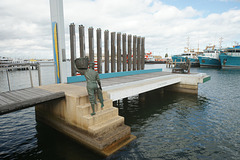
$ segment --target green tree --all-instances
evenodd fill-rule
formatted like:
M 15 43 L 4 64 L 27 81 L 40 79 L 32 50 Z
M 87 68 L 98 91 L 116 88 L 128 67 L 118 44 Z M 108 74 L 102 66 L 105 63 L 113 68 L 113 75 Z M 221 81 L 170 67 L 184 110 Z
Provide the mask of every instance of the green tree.
M 166 53 L 165 56 L 166 59 L 168 57 L 168 53 Z

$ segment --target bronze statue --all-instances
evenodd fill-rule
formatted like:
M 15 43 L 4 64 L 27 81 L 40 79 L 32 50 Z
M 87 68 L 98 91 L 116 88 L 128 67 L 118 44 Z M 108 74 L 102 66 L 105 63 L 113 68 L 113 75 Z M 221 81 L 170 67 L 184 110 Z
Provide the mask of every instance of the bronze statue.
M 93 111 L 91 114 L 91 115 L 95 115 L 95 109 L 96 99 L 95 95 L 97 94 L 101 104 L 101 108 L 103 108 L 104 104 L 103 102 L 103 98 L 101 84 L 98 73 L 95 71 L 94 70 L 94 62 L 90 62 L 89 65 L 89 70 L 88 68 L 84 75 L 86 79 L 87 83 L 87 88 L 90 104 L 91 102 L 91 106 Z M 98 87 L 99 84 L 99 89 Z
M 97 104 L 96 100 L 96 96 L 95 95 L 97 94 L 101 104 L 101 108 L 103 108 L 104 105 L 103 100 L 102 89 L 101 84 L 98 73 L 95 71 L 94 70 L 94 62 L 89 62 L 88 64 L 88 57 L 83 57 L 85 58 L 78 58 L 75 60 L 75 64 L 76 72 L 77 70 L 80 74 L 85 76 L 87 83 L 87 89 L 90 103 L 91 103 L 92 110 L 93 112 L 91 114 L 92 116 L 96 114 L 95 111 L 95 104 Z M 89 68 L 88 70 L 88 66 L 89 64 Z M 99 89 L 98 87 L 99 85 Z

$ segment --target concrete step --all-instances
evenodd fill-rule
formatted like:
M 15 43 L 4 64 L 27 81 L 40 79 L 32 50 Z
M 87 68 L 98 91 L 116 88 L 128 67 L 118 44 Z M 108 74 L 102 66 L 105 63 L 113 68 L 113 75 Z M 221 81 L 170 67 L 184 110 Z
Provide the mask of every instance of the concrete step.
M 92 112 L 91 104 L 89 103 L 84 104 L 86 105 L 79 105 L 75 108 L 77 108 L 76 113 L 77 111 L 77 116 L 79 116 L 90 115 Z M 95 105 L 95 111 L 98 112 L 105 109 L 112 107 L 112 100 L 108 99 L 104 100 L 104 106 L 105 107 L 101 108 L 101 103 L 99 102 L 98 101 L 97 105 Z
M 80 97 L 78 97 L 77 101 L 78 101 L 77 105 L 83 105 L 87 103 L 91 103 L 89 101 L 88 95 L 84 95 Z M 110 98 L 109 94 L 105 91 L 103 91 L 103 99 L 105 100 Z M 96 100 L 99 101 L 98 97 L 97 96 L 96 94 Z
M 105 120 L 105 122 L 90 126 L 87 131 L 95 136 L 102 134 L 104 134 L 110 131 L 115 130 L 118 126 L 123 125 L 124 125 L 124 117 L 120 116 L 115 116 L 117 117 L 114 117 L 110 119 L 106 122 Z
M 82 125 L 84 128 L 88 128 L 93 125 L 95 125 L 106 122 L 107 121 L 114 117 L 117 117 L 118 115 L 118 108 L 114 107 L 111 107 L 100 111 L 96 113 L 97 114 L 93 116 L 89 115 L 86 115 L 82 117 Z

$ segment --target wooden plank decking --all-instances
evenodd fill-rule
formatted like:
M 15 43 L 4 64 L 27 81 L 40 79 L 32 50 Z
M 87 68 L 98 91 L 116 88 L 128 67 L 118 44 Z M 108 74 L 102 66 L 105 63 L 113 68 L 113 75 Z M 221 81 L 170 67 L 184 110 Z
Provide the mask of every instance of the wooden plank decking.
M 52 92 L 37 88 L 26 88 L 28 89 L 24 89 L 13 91 L 11 91 L 0 93 L 0 115 L 4 114 L 18 110 L 34 106 L 41 103 L 55 99 L 61 98 L 65 97 L 65 96 L 64 92 Z

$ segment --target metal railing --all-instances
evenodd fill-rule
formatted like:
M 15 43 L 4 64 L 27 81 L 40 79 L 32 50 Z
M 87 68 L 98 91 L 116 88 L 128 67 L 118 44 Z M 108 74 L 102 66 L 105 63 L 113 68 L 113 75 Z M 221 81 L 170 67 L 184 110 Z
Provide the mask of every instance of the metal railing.
M 31 72 L 32 69 L 30 68 L 36 67 L 36 68 L 38 71 L 38 82 L 40 87 L 42 85 L 41 68 L 42 67 L 51 67 L 53 66 L 55 68 L 54 62 L 41 62 L 41 64 L 38 62 L 36 63 L 17 63 L 5 64 L 1 64 L 0 67 L 0 71 L 6 71 L 8 87 L 9 91 L 13 90 L 11 89 L 11 85 L 9 76 L 9 72 L 10 70 L 19 69 L 25 69 L 29 70 L 29 75 L 30 79 L 31 87 L 33 87 L 32 70 Z M 51 64 L 45 65 L 40 65 L 43 64 L 45 63 L 53 63 Z M 56 77 L 55 79 L 55 84 L 56 82 Z

